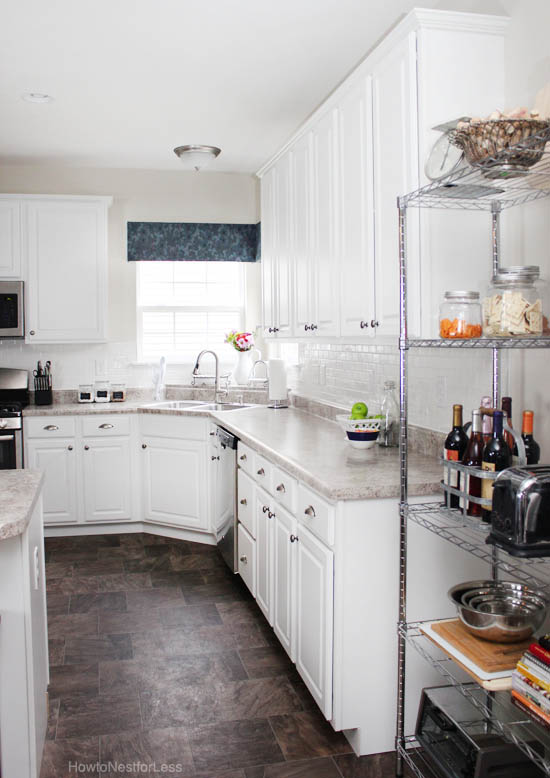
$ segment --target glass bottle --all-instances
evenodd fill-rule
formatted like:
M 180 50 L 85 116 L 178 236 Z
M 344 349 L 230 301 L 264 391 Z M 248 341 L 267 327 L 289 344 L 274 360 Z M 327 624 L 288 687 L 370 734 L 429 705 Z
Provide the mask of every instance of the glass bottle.
M 540 445 L 534 440 L 533 433 L 534 412 L 530 410 L 523 411 L 522 428 L 522 436 L 525 446 L 526 457 L 527 465 L 534 465 L 538 464 L 540 457 Z
M 512 460 L 512 455 L 508 445 L 503 436 L 503 412 L 495 410 L 493 416 L 493 430 L 491 439 L 484 447 L 482 458 L 482 470 L 486 471 L 499 472 L 511 466 Z M 482 479 L 482 498 L 492 501 L 494 481 L 490 479 Z M 491 519 L 491 509 L 487 508 L 482 508 L 482 515 L 483 521 L 489 523 Z
M 472 413 L 472 422 L 471 433 L 462 462 L 464 465 L 469 466 L 481 467 L 484 444 L 482 429 L 481 414 L 481 410 L 475 409 Z M 477 497 L 481 497 L 481 479 L 470 475 L 469 480 L 468 494 Z M 477 503 L 468 501 L 467 506 L 467 515 L 480 517 L 482 512 L 482 507 Z
M 492 420 L 491 416 L 486 415 L 482 415 L 482 428 L 483 438 L 485 443 L 489 442 L 492 436 Z M 490 409 L 492 406 L 492 402 L 491 397 L 487 396 L 483 396 L 481 399 L 480 407 Z
M 468 441 L 468 439 L 463 429 L 463 406 L 456 403 L 453 407 L 453 426 L 446 439 L 444 446 L 444 458 L 449 461 L 461 462 L 465 452 Z M 458 489 L 460 488 L 460 476 L 458 471 L 445 468 L 445 483 Z M 458 495 L 446 494 L 446 506 L 452 508 L 457 508 L 461 505 Z
M 380 433 L 378 439 L 379 445 L 385 447 L 394 447 L 399 445 L 399 405 L 395 390 L 395 381 L 389 380 L 384 382 L 384 389 L 381 404 L 381 418 Z
M 508 420 L 509 426 L 513 426 L 512 423 L 512 397 L 502 397 L 502 410 L 504 414 L 504 418 Z M 514 439 L 512 434 L 505 429 L 504 430 L 504 437 L 512 453 L 513 452 L 515 443 Z

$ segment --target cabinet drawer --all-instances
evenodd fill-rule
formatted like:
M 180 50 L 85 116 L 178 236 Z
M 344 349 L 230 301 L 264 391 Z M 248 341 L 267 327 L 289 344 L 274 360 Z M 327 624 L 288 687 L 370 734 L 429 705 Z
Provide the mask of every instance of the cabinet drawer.
M 237 460 L 239 467 L 252 476 L 254 471 L 254 452 L 251 448 L 239 441 L 238 446 L 238 453 Z
M 297 496 L 297 481 L 286 473 L 285 471 L 275 466 L 272 466 L 272 491 L 275 499 L 286 507 L 291 512 L 294 514 Z
M 256 453 L 254 461 L 254 471 L 253 476 L 257 483 L 261 485 L 267 492 L 272 492 L 272 475 L 273 465 L 266 459 L 262 456 Z
M 131 424 L 130 416 L 119 414 L 107 416 L 98 416 L 98 415 L 83 417 L 82 422 L 82 433 L 84 437 L 123 436 L 127 436 L 130 434 Z
M 298 494 L 297 515 L 298 521 L 308 527 L 309 530 L 321 540 L 331 546 L 334 544 L 334 506 L 327 502 L 312 490 L 305 486 L 300 484 L 298 488 Z
M 176 417 L 158 414 L 145 414 L 139 414 L 140 426 L 141 435 L 148 436 L 175 438 L 179 438 L 187 440 L 198 440 L 202 441 L 206 440 L 207 422 L 206 418 L 192 417 Z
M 74 417 L 67 417 L 45 416 L 43 417 L 32 417 L 24 419 L 24 427 L 25 435 L 29 438 L 75 437 L 75 421 Z
M 238 510 L 238 519 L 246 528 L 253 538 L 256 538 L 256 520 L 254 508 L 254 495 L 255 485 L 251 478 L 242 470 L 238 470 L 238 500 L 237 504 Z
M 254 597 L 256 596 L 256 545 L 255 541 L 240 522 L 238 525 L 238 571 L 244 582 Z

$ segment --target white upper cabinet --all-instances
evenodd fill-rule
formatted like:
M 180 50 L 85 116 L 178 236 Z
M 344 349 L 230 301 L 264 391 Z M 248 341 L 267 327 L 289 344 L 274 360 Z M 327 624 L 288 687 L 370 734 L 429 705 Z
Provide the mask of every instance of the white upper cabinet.
M 26 206 L 27 260 L 26 313 L 26 343 L 102 342 L 106 338 L 107 266 L 107 209 L 110 198 L 52 198 L 27 200 Z
M 375 308 L 373 279 L 374 273 L 374 241 L 372 175 L 372 114 L 371 79 L 367 76 L 357 79 L 343 94 L 338 106 L 340 141 L 340 181 L 339 214 L 341 223 L 340 264 L 341 286 L 341 335 L 354 338 L 374 335 Z
M 21 228 L 21 201 L 13 199 L 0 199 L 0 278 L 22 278 Z
M 312 163 L 311 133 L 307 133 L 294 144 L 290 153 L 291 161 L 291 196 L 293 224 L 292 235 L 292 250 L 294 265 L 295 331 L 298 336 L 311 331 L 314 313 L 314 294 L 312 274 L 313 258 L 311 248 L 312 195 Z
M 261 258 L 262 280 L 262 313 L 265 335 L 272 335 L 275 324 L 276 298 L 276 285 L 273 276 L 275 265 L 274 253 L 276 242 L 276 225 L 274 212 L 275 204 L 277 171 L 274 166 L 264 176 L 261 183 L 261 208 L 262 212 L 261 233 Z

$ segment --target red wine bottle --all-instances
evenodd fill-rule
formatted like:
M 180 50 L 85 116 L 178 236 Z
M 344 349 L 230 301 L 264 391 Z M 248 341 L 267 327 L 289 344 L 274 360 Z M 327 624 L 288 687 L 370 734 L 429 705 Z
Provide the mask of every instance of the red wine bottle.
M 509 426 L 513 426 L 512 423 L 512 398 L 507 396 L 502 398 L 502 410 L 504 414 L 505 418 L 507 418 Z M 509 447 L 511 452 L 513 452 L 515 443 L 513 435 L 504 428 L 504 437 Z
M 534 415 L 533 411 L 527 410 L 523 412 L 522 429 L 522 437 L 525 447 L 527 465 L 534 465 L 538 464 L 540 457 L 540 445 L 534 440 L 533 433 L 533 425 Z
M 503 434 L 503 412 L 495 410 L 493 414 L 493 430 L 491 439 L 485 446 L 483 450 L 482 461 L 482 470 L 495 472 L 499 472 L 511 466 L 512 460 L 512 455 Z M 490 479 L 482 479 L 482 497 L 492 502 L 494 481 Z M 482 520 L 489 523 L 491 519 L 491 508 L 482 508 Z
M 480 410 L 473 410 L 472 415 L 472 422 L 471 433 L 462 462 L 464 465 L 469 466 L 481 467 L 484 444 L 482 429 L 481 414 Z M 481 497 L 481 487 L 482 479 L 470 475 L 469 482 L 468 494 L 475 497 Z M 477 503 L 468 501 L 467 508 L 467 513 L 471 516 L 480 517 L 482 513 L 482 507 Z
M 461 462 L 468 442 L 468 439 L 463 429 L 463 406 L 456 403 L 453 407 L 453 426 L 446 439 L 444 446 L 444 459 L 457 462 Z M 460 477 L 458 471 L 453 471 L 445 468 L 445 483 L 456 488 L 460 488 Z M 446 503 L 447 507 L 458 508 L 460 504 L 460 498 L 456 495 L 450 494 L 446 494 Z
M 482 427 L 484 442 L 487 443 L 491 439 L 492 433 L 492 420 L 491 416 L 486 415 L 482 415 Z M 492 407 L 492 399 L 488 396 L 482 396 L 480 406 L 488 409 Z

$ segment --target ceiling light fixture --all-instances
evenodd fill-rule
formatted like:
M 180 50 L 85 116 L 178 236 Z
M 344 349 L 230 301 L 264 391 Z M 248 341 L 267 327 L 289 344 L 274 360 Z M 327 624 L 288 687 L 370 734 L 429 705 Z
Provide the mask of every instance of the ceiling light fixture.
M 30 92 L 22 94 L 22 99 L 28 102 L 41 104 L 53 102 L 54 98 L 48 94 L 36 92 Z
M 184 145 L 174 148 L 174 152 L 186 168 L 198 171 L 207 165 L 221 153 L 221 149 L 215 146 L 190 144 L 191 145 Z

